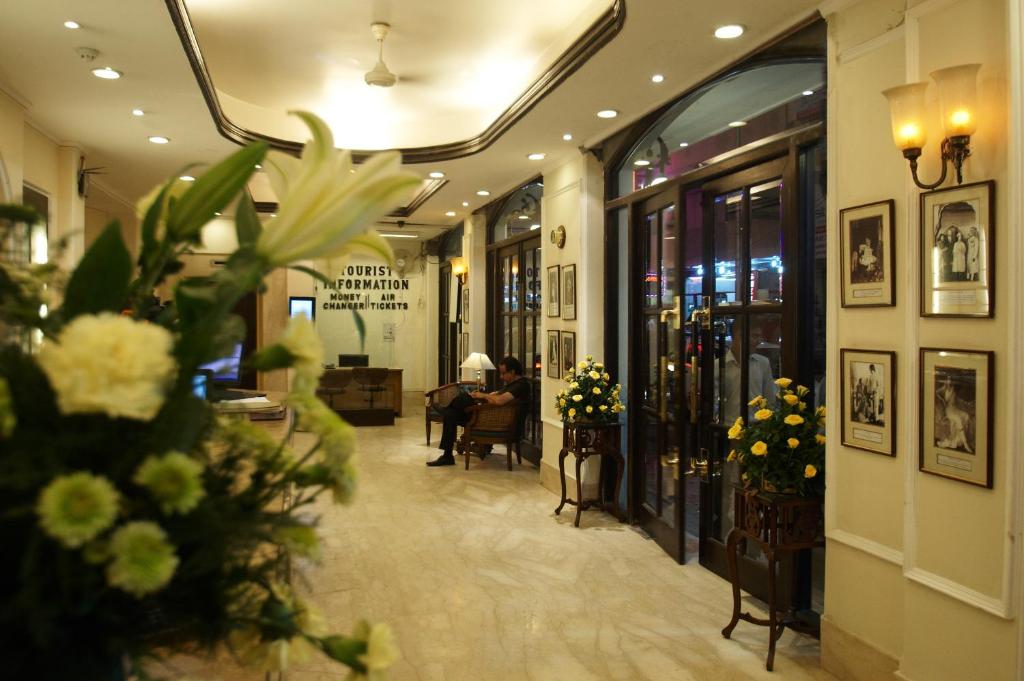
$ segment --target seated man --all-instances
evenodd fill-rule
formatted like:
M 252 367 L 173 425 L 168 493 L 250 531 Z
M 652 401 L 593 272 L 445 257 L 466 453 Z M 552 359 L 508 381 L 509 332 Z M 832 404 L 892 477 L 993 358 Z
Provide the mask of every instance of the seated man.
M 515 400 L 522 402 L 529 401 L 530 387 L 528 380 L 524 377 L 521 363 L 515 357 L 504 357 L 498 364 L 499 375 L 505 386 L 494 394 L 476 391 L 468 394 L 459 393 L 444 410 L 442 435 L 439 447 L 443 450 L 442 455 L 433 461 L 428 462 L 427 466 L 441 466 L 454 465 L 453 449 L 455 445 L 458 425 L 466 425 L 471 415 L 465 410 L 479 401 L 494 405 L 503 405 Z

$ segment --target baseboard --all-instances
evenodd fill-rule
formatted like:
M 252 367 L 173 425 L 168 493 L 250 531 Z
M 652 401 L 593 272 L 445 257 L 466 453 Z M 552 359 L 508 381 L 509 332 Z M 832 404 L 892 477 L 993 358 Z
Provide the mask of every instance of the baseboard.
M 561 488 L 560 475 L 558 469 L 552 466 L 544 464 L 543 459 L 539 467 L 540 471 L 540 482 L 542 486 L 560 498 L 561 496 Z M 596 481 L 592 482 L 584 482 L 583 489 L 584 499 L 596 498 L 598 493 L 598 487 Z M 576 494 L 576 482 L 571 477 L 566 477 L 567 495 L 570 498 L 575 498 Z
M 821 667 L 841 681 L 899 681 L 903 678 L 898 674 L 899 660 L 881 651 L 857 636 L 840 628 L 826 615 L 821 618 Z

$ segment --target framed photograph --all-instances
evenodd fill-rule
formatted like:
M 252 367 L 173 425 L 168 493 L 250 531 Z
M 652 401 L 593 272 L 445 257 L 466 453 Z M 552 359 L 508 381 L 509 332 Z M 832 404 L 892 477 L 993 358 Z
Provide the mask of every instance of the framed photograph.
M 841 245 L 841 269 L 842 307 L 874 307 L 895 305 L 895 230 L 894 225 L 895 205 L 892 199 L 844 209 L 840 213 Z
M 561 365 L 560 360 L 560 334 L 558 330 L 549 330 L 547 333 L 548 342 L 547 355 L 547 376 L 554 378 L 561 378 L 562 374 L 560 370 Z
M 995 184 L 992 180 L 921 193 L 921 315 L 947 317 L 992 317 L 994 312 L 994 238 Z
M 558 317 L 560 314 L 560 267 L 556 265 L 547 268 L 547 317 Z
M 994 353 L 989 351 L 969 351 L 920 348 L 920 450 L 919 469 L 925 472 L 989 488 L 993 487 L 992 410 Z
M 575 264 L 571 265 L 566 265 L 562 270 L 562 293 L 561 298 L 562 318 L 566 320 L 576 320 L 575 304 L 576 305 L 575 269 Z
M 896 378 L 896 352 L 883 351 L 841 349 L 841 440 L 843 445 L 894 457 L 896 453 L 895 446 L 896 416 L 895 412 Z
M 575 370 L 576 358 L 575 332 L 561 331 L 561 357 L 562 375 Z
M 469 348 L 470 344 L 469 339 L 469 333 L 461 333 L 461 351 L 459 357 L 459 364 L 463 363 L 468 358 L 469 354 Z
M 467 322 L 469 315 L 469 289 L 467 288 L 462 291 L 462 303 L 463 307 L 461 320 L 465 323 Z

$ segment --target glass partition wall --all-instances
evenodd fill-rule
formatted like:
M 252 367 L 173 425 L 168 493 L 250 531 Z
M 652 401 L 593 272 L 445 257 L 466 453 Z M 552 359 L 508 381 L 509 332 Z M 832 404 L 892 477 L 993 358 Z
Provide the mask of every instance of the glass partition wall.
M 625 247 L 608 249 L 608 269 L 622 285 L 609 286 L 609 324 L 619 332 L 607 335 L 606 357 L 618 357 L 618 373 L 626 378 L 629 408 L 625 441 L 629 457 L 626 494 L 631 515 L 676 561 L 695 561 L 727 577 L 724 543 L 735 522 L 732 503 L 741 472 L 728 458 L 727 428 L 738 416 L 749 417 L 747 402 L 756 395 L 775 396 L 775 379 L 785 375 L 815 389 L 819 402 L 824 381 L 824 89 L 824 60 L 801 58 L 753 61 L 688 94 L 670 106 L 609 169 L 608 233 L 606 242 Z M 804 556 L 783 566 L 783 597 L 806 609 L 823 581 L 820 556 Z M 766 597 L 767 567 L 763 557 L 751 549 L 742 556 L 743 589 Z

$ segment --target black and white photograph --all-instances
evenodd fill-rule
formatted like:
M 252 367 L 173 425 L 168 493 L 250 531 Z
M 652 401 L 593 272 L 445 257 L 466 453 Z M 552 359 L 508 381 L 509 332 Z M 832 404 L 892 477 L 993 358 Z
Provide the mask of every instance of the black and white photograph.
M 558 317 L 560 314 L 560 290 L 561 286 L 560 275 L 560 266 L 555 266 L 547 267 L 547 317 Z
M 921 434 L 919 467 L 922 471 L 986 487 L 992 488 L 992 433 L 994 353 L 983 351 L 949 350 L 921 348 L 921 398 Z
M 575 273 L 576 269 L 575 264 L 567 265 L 562 268 L 562 297 L 561 301 L 562 315 L 563 319 L 570 320 L 576 319 L 576 278 Z
M 988 181 L 925 193 L 921 195 L 922 245 L 922 316 L 989 317 L 993 315 L 992 253 L 994 218 L 994 182 Z
M 896 422 L 893 397 L 895 393 L 896 369 L 896 354 L 891 351 L 841 349 L 841 432 L 843 445 L 895 457 L 895 432 Z
M 560 350 L 560 342 L 559 331 L 550 329 L 547 333 L 547 368 L 547 377 L 558 378 L 562 376 L 560 360 L 559 354 Z
M 562 372 L 563 374 L 574 371 L 576 362 L 575 332 L 561 331 L 561 354 Z
M 840 212 L 842 254 L 841 261 L 842 307 L 867 307 L 890 306 L 895 304 L 894 249 L 894 200 L 883 201 L 845 209 Z

